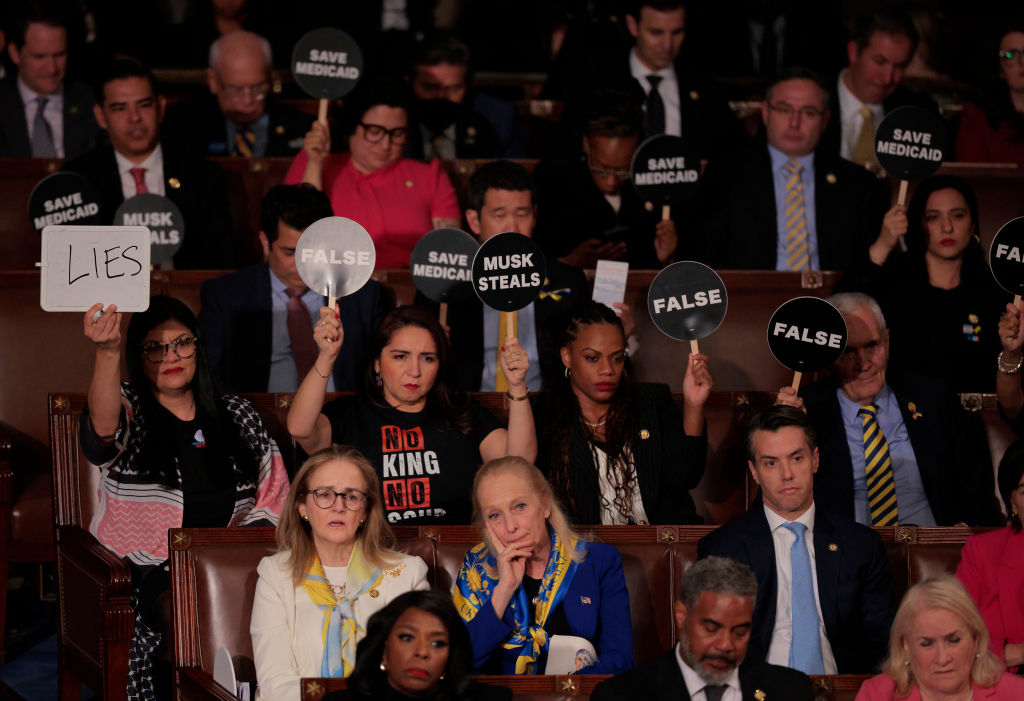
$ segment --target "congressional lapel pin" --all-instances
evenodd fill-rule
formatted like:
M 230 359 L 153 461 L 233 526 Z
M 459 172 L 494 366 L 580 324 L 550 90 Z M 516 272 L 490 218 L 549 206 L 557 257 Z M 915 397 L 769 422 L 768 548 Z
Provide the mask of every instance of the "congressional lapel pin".
M 176 190 L 181 188 L 181 182 L 177 177 L 171 177 L 168 179 L 168 183 L 171 188 Z
M 404 183 L 407 188 L 411 188 L 414 187 L 414 183 L 412 180 L 408 180 Z
M 970 315 L 969 313 L 968 319 L 969 323 L 974 324 L 978 324 L 979 322 L 979 317 L 975 314 L 971 313 Z
M 837 552 L 839 548 L 838 549 L 838 545 L 834 543 L 830 543 L 827 547 L 830 552 Z
M 650 436 L 650 432 L 646 429 L 641 429 L 640 433 L 639 434 L 641 439 L 643 440 L 647 440 Z
M 373 588 L 368 592 L 371 598 L 378 598 L 380 595 L 379 591 L 375 588 Z
M 591 598 L 587 596 L 582 596 L 581 594 L 580 600 L 582 605 L 591 605 Z
M 275 133 L 278 135 L 284 135 L 285 131 L 285 127 L 282 125 L 277 125 L 275 128 Z
M 466 132 L 468 136 L 472 137 L 476 135 L 477 131 L 474 126 L 471 126 L 467 127 Z
M 644 206 L 647 211 L 653 211 L 654 207 L 653 203 L 649 201 L 645 202 Z
M 907 406 L 908 410 L 911 412 L 912 419 L 916 420 L 923 417 L 921 413 L 917 411 L 917 407 L 915 402 L 909 402 Z
M 695 90 L 690 90 L 689 95 L 690 99 L 695 101 L 699 99 L 699 93 Z
M 763 701 L 766 699 L 766 695 L 764 691 L 760 689 L 756 689 L 754 693 L 754 698 L 758 701 Z
M 837 182 L 837 177 L 835 174 L 831 173 L 827 173 L 826 176 L 826 182 L 830 184 L 836 184 Z

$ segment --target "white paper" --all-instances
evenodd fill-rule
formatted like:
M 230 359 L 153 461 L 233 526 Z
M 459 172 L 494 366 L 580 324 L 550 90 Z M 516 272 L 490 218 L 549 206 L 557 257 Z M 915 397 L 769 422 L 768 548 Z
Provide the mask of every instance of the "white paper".
M 237 696 L 237 686 L 235 672 L 231 654 L 225 647 L 221 646 L 217 650 L 214 663 L 214 681 L 226 689 L 236 693 Z
M 629 267 L 628 263 L 619 261 L 597 260 L 592 299 L 606 305 L 615 310 L 613 303 L 624 301 Z
M 547 662 L 544 674 L 549 675 L 557 675 L 572 674 L 595 663 L 598 659 L 594 648 L 591 642 L 581 637 L 575 636 L 554 635 L 550 637 L 549 642 Z

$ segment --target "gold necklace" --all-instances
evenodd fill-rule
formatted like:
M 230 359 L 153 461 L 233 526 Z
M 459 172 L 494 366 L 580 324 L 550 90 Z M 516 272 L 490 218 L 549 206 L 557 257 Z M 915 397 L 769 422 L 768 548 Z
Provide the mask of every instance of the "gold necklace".
M 324 578 L 331 593 L 335 599 L 341 599 L 345 597 L 347 582 L 340 585 L 334 585 L 327 577 L 325 572 Z

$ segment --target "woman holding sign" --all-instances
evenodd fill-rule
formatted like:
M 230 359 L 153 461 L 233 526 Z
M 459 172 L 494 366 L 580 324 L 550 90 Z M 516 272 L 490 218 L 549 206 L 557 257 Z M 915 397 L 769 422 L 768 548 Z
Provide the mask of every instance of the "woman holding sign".
M 385 513 L 390 524 L 467 524 L 471 518 L 469 486 L 480 463 L 507 455 L 518 455 L 532 461 L 536 456 L 536 436 L 525 380 L 530 360 L 516 338 L 506 338 L 500 360 L 508 381 L 509 422 L 507 431 L 493 415 L 457 389 L 446 335 L 436 319 L 423 309 L 406 306 L 390 312 L 369 341 L 367 365 L 361 390 L 356 396 L 344 397 L 323 405 L 327 381 L 345 338 L 336 311 L 324 307 L 313 334 L 320 351 L 318 358 L 296 394 L 287 419 L 288 430 L 308 454 L 334 443 L 352 443 L 372 462 L 380 475 Z
M 80 431 L 83 452 L 101 471 L 99 503 L 90 529 L 103 544 L 125 560 L 130 567 L 137 614 L 130 653 L 128 698 L 150 698 L 155 687 L 159 695 L 171 690 L 170 615 L 167 529 L 177 527 L 214 527 L 276 524 L 288 490 L 288 478 L 279 450 L 266 431 L 257 412 L 248 401 L 232 396 L 217 397 L 194 315 L 181 301 L 170 297 L 153 296 L 147 311 L 134 314 L 126 332 L 125 359 L 130 380 L 121 383 L 121 316 L 113 305 L 104 310 L 99 303 L 84 314 L 84 335 L 96 345 L 94 369 Z
M 376 248 L 376 268 L 381 269 L 408 268 L 413 246 L 423 234 L 433 229 L 459 225 L 461 216 L 455 191 L 447 175 L 436 161 L 426 164 L 401 157 L 408 134 L 407 98 L 398 88 L 378 88 L 354 91 L 347 99 L 340 130 L 347 142 L 347 153 L 331 154 L 331 133 L 326 123 L 315 122 L 306 137 L 304 149 L 293 162 L 284 180 L 285 184 L 309 183 L 325 192 L 330 199 L 335 215 L 352 219 L 368 230 Z
M 684 410 L 681 416 L 666 385 L 634 383 L 626 372 L 626 339 L 620 318 L 606 305 L 589 300 L 575 308 L 561 336 L 560 351 L 566 379 L 537 401 L 535 407 L 540 427 L 540 462 L 575 524 L 676 524 L 703 523 L 688 492 L 697 486 L 704 472 L 707 449 L 703 409 L 714 383 L 704 354 L 690 355 L 683 380 Z

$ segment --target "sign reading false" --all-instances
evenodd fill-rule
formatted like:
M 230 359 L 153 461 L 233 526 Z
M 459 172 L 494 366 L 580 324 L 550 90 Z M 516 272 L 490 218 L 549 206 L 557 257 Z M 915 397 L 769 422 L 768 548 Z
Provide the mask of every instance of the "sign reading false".
M 448 227 L 431 231 L 425 235 L 416 243 L 411 256 L 411 272 L 414 283 L 419 291 L 430 300 L 440 303 L 439 319 L 442 326 L 446 324 L 448 303 L 472 296 L 472 262 L 479 245 L 474 238 L 462 230 Z
M 1024 217 L 1018 217 L 1004 224 L 993 238 L 989 252 L 989 262 L 992 273 L 997 283 L 1007 291 L 1014 295 L 1014 305 L 1019 306 L 1021 302 L 1021 297 L 1024 293 Z
M 690 341 L 692 353 L 699 353 L 697 341 L 711 334 L 720 326 L 726 315 L 728 299 L 724 283 L 715 271 L 702 263 L 691 261 L 679 261 L 661 270 L 650 285 L 648 296 L 648 309 L 655 326 L 666 335 L 676 340 Z
M 114 226 L 143 226 L 149 229 L 151 236 L 151 263 L 156 266 L 172 259 L 182 245 L 185 231 L 183 216 L 172 200 L 149 192 L 134 196 L 124 201 L 117 209 L 114 216 Z
M 41 233 L 46 226 L 67 225 L 98 225 L 100 221 L 99 193 L 96 187 L 82 175 L 69 172 L 58 172 L 43 178 L 31 192 L 28 203 L 29 216 L 37 233 Z
M 767 331 L 768 345 L 774 357 L 785 367 L 795 372 L 793 387 L 798 390 L 802 372 L 812 372 L 824 369 L 832 365 L 844 351 L 847 338 L 847 327 L 842 314 L 830 303 L 820 298 L 807 296 L 792 299 L 779 306 L 770 319 Z
M 150 293 L 150 231 L 142 226 L 47 226 L 42 231 L 40 290 L 40 305 L 45 311 L 85 312 L 97 301 L 117 305 L 118 311 L 127 312 L 142 311 L 148 308 Z
M 320 98 L 318 119 L 326 125 L 327 100 L 345 97 L 356 85 L 363 74 L 363 57 L 359 46 L 351 36 L 341 30 L 333 28 L 319 28 L 306 33 L 296 44 L 293 50 L 291 63 L 293 75 L 302 90 L 312 97 Z
M 373 241 L 364 228 L 355 221 L 342 217 L 326 217 L 311 224 L 300 236 L 294 253 L 297 271 L 308 288 L 328 297 L 328 307 L 333 308 L 338 298 L 355 293 L 370 279 L 374 269 L 376 257 Z
M 472 264 L 472 275 L 473 289 L 482 302 L 493 309 L 507 312 L 516 311 L 525 307 L 536 298 L 543 287 L 546 276 L 546 261 L 540 247 L 530 238 L 511 231 L 491 237 L 478 248 Z
M 700 179 L 700 161 L 688 147 L 684 139 L 677 136 L 661 134 L 650 137 L 641 144 L 634 154 L 631 164 L 631 181 L 642 199 L 662 205 L 662 219 L 669 219 L 671 205 L 683 202 L 695 193 Z

